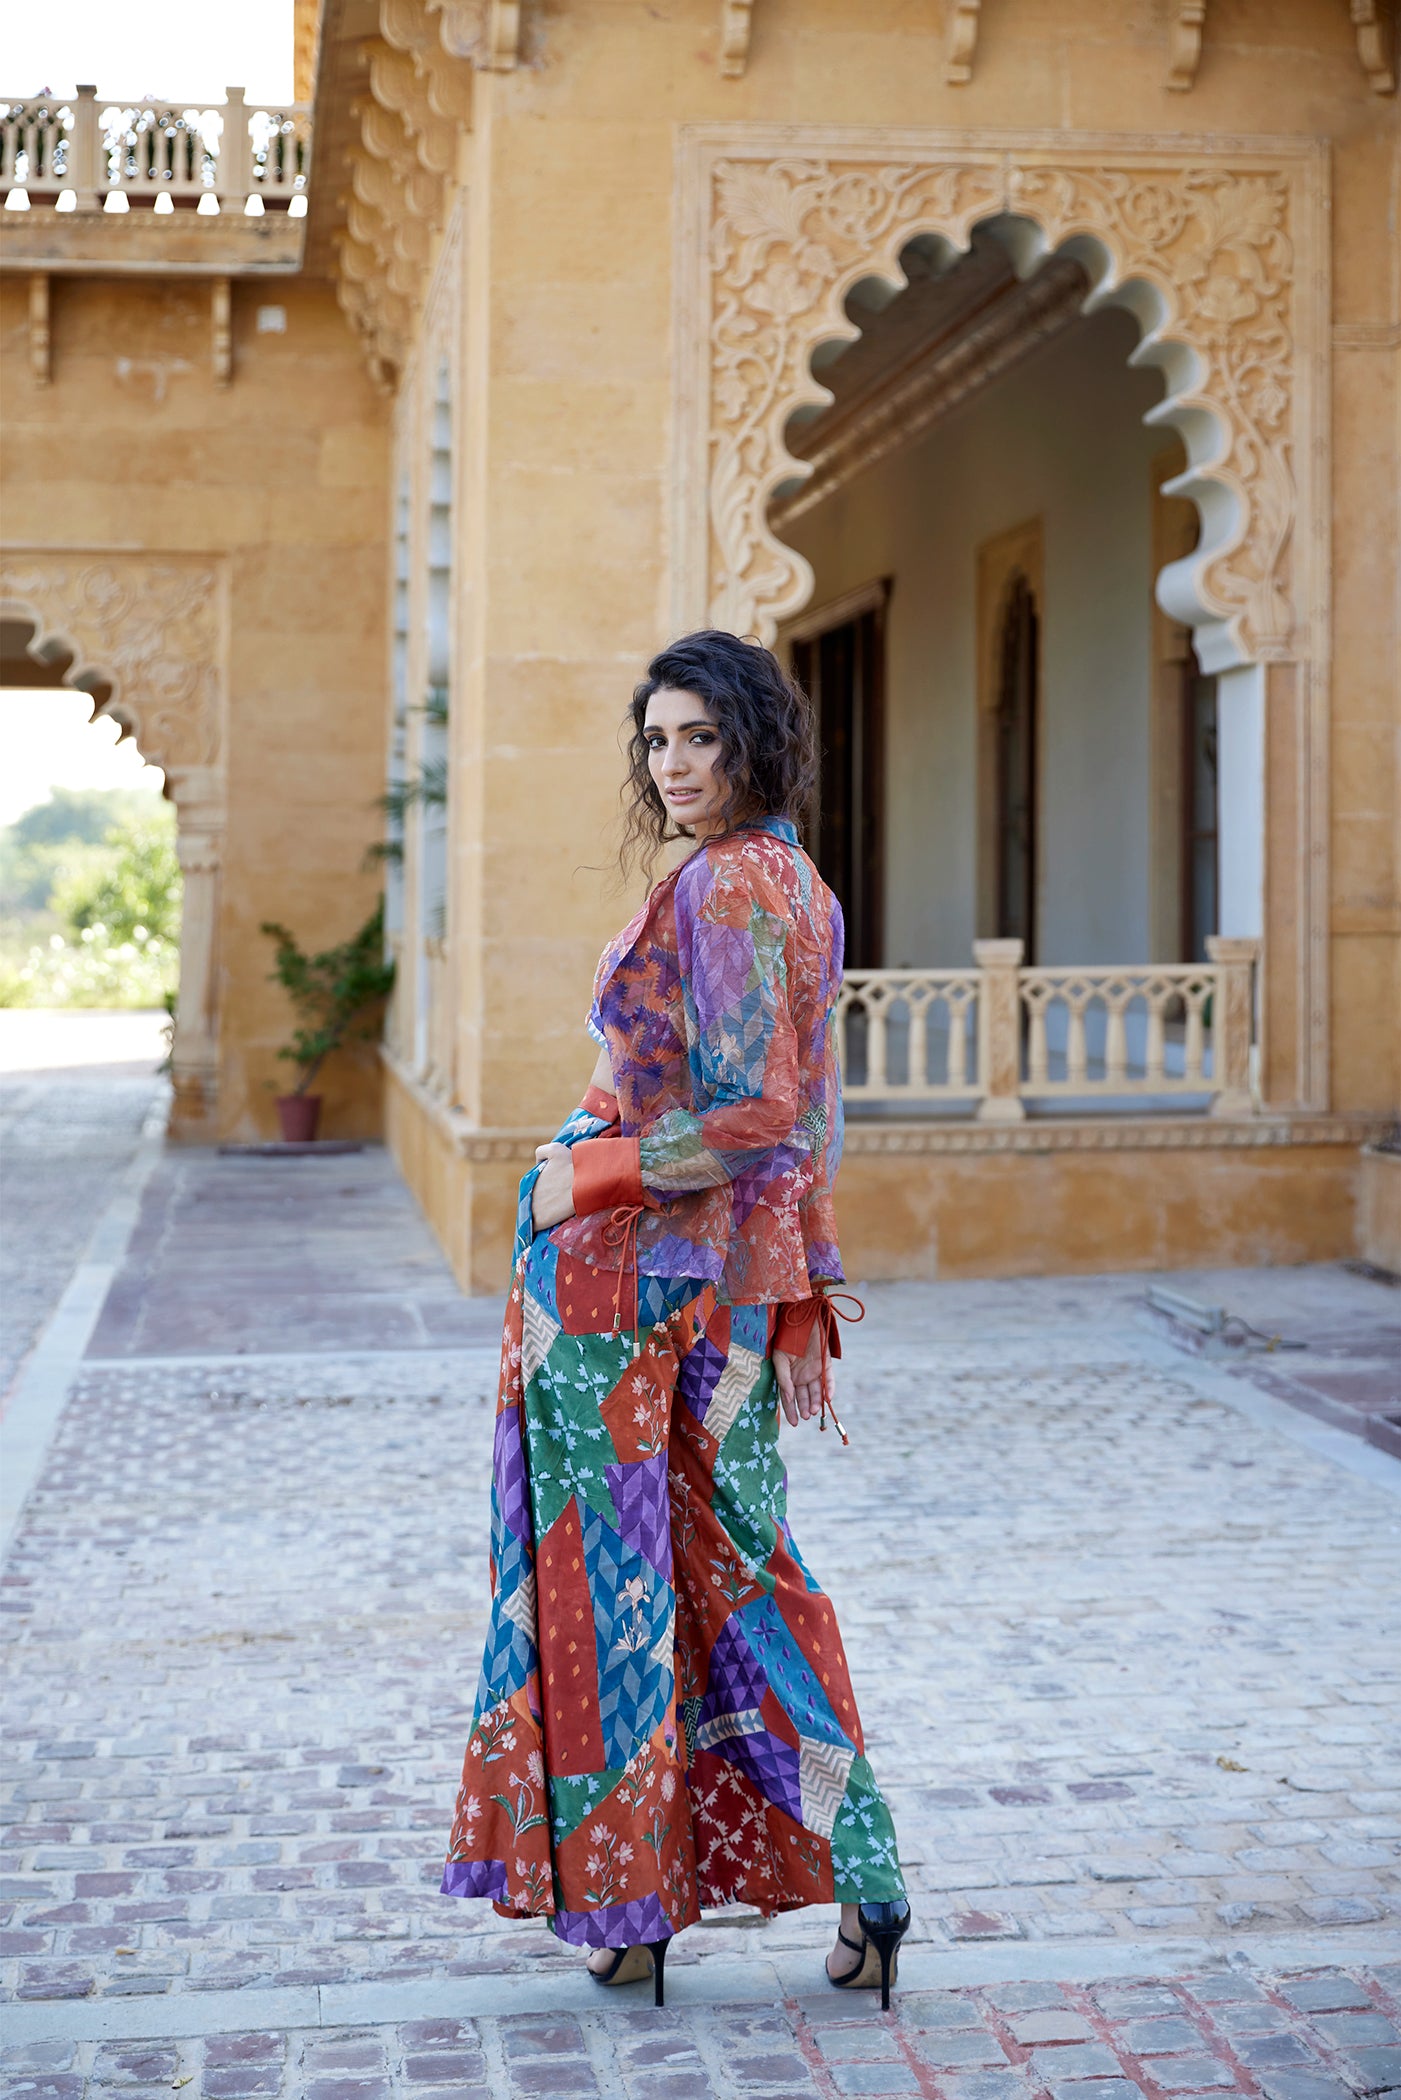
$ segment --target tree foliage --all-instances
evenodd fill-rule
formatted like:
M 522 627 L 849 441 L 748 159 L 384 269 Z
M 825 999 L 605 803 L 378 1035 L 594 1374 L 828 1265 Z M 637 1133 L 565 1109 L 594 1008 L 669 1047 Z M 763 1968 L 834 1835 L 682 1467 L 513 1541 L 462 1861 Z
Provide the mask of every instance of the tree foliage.
M 352 1041 L 370 1039 L 377 1031 L 380 1011 L 393 986 L 394 964 L 384 959 L 383 901 L 348 941 L 316 954 L 305 954 L 287 928 L 276 922 L 264 922 L 261 931 L 275 943 L 275 966 L 269 976 L 287 992 L 299 1017 L 299 1025 L 276 1055 L 299 1068 L 294 1094 L 307 1093 L 326 1058 Z
M 103 859 L 58 879 L 51 894 L 51 906 L 78 935 L 88 928 L 103 927 L 115 942 L 137 939 L 139 928 L 165 941 L 179 941 L 182 883 L 172 823 L 157 815 L 146 815 L 109 834 Z

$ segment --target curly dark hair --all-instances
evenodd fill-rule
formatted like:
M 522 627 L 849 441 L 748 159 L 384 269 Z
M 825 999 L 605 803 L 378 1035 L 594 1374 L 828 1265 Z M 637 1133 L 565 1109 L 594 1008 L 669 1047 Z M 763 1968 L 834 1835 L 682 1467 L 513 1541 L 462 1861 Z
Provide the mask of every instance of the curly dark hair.
M 649 874 L 663 845 L 679 835 L 651 776 L 643 729 L 649 700 L 659 689 L 670 688 L 694 694 L 704 702 L 719 731 L 723 777 L 729 790 L 720 817 L 726 833 L 769 815 L 788 816 L 801 825 L 815 788 L 817 764 L 811 701 L 769 650 L 756 640 L 717 630 L 700 630 L 672 642 L 653 658 L 630 706 L 629 773 L 622 792 L 625 806 L 624 869 L 638 860 Z

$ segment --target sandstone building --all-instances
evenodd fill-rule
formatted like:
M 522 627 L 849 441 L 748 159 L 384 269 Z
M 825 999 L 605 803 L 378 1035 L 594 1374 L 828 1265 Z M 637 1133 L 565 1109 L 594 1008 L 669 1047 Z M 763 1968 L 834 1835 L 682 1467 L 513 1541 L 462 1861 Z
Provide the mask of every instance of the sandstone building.
M 168 772 L 189 881 L 177 1073 L 177 1133 L 195 1139 L 267 1129 L 283 1011 L 266 978 L 265 917 L 327 942 L 352 930 L 384 879 L 399 979 L 382 1064 L 343 1067 L 328 1107 L 337 1131 L 384 1129 L 466 1284 L 499 1287 L 520 1164 L 578 1096 L 592 1060 L 580 1030 L 594 955 L 629 904 L 609 877 L 623 707 L 642 662 L 669 634 L 707 621 L 776 641 L 815 692 L 828 760 L 810 839 L 847 905 L 851 966 L 842 1021 L 850 1124 L 840 1206 L 853 1275 L 938 1275 L 1352 1256 L 1401 1267 L 1397 1157 L 1375 1149 L 1401 1110 L 1401 495 L 1401 151 L 1387 0 L 1247 0 L 1227 14 L 1197 0 L 682 1 L 649 10 L 590 0 L 332 0 L 299 9 L 300 99 L 294 110 L 214 113 L 11 99 L 2 130 L 4 300 L 4 677 L 83 684 Z M 367 867 L 386 780 L 403 801 L 399 859 Z

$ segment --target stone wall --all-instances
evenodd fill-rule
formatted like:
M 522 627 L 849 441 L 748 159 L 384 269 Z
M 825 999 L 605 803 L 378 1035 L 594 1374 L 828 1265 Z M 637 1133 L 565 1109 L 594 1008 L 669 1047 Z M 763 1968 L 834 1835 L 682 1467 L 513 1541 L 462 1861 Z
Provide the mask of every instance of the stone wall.
M 197 557 L 223 581 L 217 653 L 226 706 L 222 752 L 225 804 L 212 1000 L 218 1023 L 218 1136 L 243 1138 L 276 1131 L 273 1095 L 287 1084 L 275 1054 L 290 1020 L 282 993 L 266 981 L 271 952 L 259 923 L 276 917 L 314 948 L 344 939 L 371 908 L 379 881 L 361 862 L 380 825 L 372 800 L 382 790 L 388 421 L 329 286 L 289 280 L 232 286 L 232 381 L 221 386 L 212 371 L 211 288 L 196 281 L 54 279 L 51 286 L 51 384 L 38 387 L 29 369 L 27 281 L 0 281 L 0 337 L 5 405 L 4 540 L 18 563 L 27 552 L 80 550 L 121 563 L 131 555 Z M 330 1064 L 324 1075 L 327 1135 L 369 1134 L 379 1130 L 381 1085 L 373 1051 Z M 259 328 L 259 309 L 279 309 L 282 329 Z

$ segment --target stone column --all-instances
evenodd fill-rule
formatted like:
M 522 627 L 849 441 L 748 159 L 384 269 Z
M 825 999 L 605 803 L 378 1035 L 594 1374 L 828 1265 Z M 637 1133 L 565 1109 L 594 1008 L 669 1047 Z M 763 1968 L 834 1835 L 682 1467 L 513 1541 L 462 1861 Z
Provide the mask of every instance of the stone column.
M 210 1142 L 217 1133 L 218 1055 L 218 1008 L 217 945 L 221 857 L 225 818 L 225 784 L 222 769 L 210 767 L 169 768 L 166 780 L 178 814 L 177 848 L 184 882 L 181 930 L 181 960 L 172 1067 L 174 1098 L 170 1127 L 171 1137 L 189 1142 Z
M 100 138 L 95 85 L 78 85 L 73 106 L 74 125 L 69 144 L 67 177 L 75 193 L 75 209 L 80 212 L 98 211 L 102 208 L 106 186 L 105 171 L 101 166 Z
M 1254 1009 L 1254 968 L 1260 953 L 1260 942 L 1244 937 L 1208 936 L 1206 943 L 1209 961 L 1219 969 L 1219 982 L 1212 1018 L 1213 1077 L 1217 1090 L 1211 1105 L 1211 1114 L 1220 1117 L 1248 1116 L 1256 1112 L 1251 1069 Z
M 977 1120 L 1011 1122 L 1025 1119 L 1025 1108 L 1020 1096 L 1020 1009 L 1018 977 L 1024 945 L 1021 939 L 975 940 L 972 953 L 980 971 L 978 1040 L 979 1044 L 979 1077 L 982 1093 L 977 1112 Z
M 228 87 L 222 113 L 223 123 L 216 165 L 216 190 L 221 209 L 239 213 L 243 211 L 251 185 L 252 163 L 245 93 L 243 87 Z

